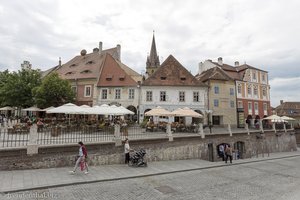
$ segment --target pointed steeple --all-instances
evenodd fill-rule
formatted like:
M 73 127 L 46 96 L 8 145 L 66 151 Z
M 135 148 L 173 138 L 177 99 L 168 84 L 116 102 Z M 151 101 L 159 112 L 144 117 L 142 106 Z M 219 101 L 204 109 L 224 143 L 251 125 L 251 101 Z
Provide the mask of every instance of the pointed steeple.
M 146 71 L 148 75 L 150 75 L 159 68 L 160 64 L 159 57 L 157 54 L 155 39 L 154 32 L 153 30 L 153 36 L 152 43 L 151 47 L 150 54 L 147 58 L 146 67 Z

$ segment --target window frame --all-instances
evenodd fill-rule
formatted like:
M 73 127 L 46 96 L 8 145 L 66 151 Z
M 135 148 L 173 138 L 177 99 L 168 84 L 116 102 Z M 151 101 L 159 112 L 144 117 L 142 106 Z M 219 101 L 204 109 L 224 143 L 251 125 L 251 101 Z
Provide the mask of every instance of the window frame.
M 167 100 L 166 95 L 166 91 L 160 91 L 160 101 L 162 102 L 166 102 L 166 98 Z
M 120 88 L 116 88 L 115 91 L 115 99 L 121 99 L 121 89 Z M 118 91 L 118 92 L 117 93 L 117 91 Z
M 108 89 L 101 89 L 101 99 L 108 99 Z M 104 94 L 106 94 L 106 98 L 104 98 Z M 106 91 L 106 93 L 103 92 Z
M 133 88 L 129 88 L 128 91 L 128 99 L 134 99 L 135 97 L 135 89 Z
M 146 91 L 146 101 L 148 102 L 152 102 L 153 100 L 153 92 L 151 91 Z
M 85 85 L 84 90 L 84 97 L 92 97 L 92 85 Z M 89 92 L 91 93 L 88 95 L 87 94 L 87 89 L 90 88 Z
M 179 91 L 179 102 L 185 102 L 185 91 Z

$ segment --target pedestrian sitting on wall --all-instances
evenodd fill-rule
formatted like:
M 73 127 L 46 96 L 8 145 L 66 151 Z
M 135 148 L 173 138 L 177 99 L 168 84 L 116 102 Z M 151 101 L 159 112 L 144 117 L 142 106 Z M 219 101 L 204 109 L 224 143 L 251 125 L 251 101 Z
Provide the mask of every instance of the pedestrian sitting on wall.
M 79 148 L 79 152 L 78 157 L 76 161 L 76 163 L 74 167 L 73 171 L 70 171 L 71 174 L 75 174 L 76 170 L 79 166 L 80 164 L 81 171 L 87 170 L 85 172 L 85 174 L 88 174 L 89 173 L 88 168 L 87 161 L 86 163 L 87 159 L 87 151 L 85 145 L 81 141 L 78 143 L 80 147 Z

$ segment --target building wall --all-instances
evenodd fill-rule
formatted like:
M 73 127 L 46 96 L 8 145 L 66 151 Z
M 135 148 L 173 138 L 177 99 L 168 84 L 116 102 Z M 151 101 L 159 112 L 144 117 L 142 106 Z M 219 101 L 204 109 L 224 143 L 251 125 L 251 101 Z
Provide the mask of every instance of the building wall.
M 71 86 L 72 87 L 76 87 L 76 100 L 77 104 L 85 104 L 91 106 L 93 106 L 93 104 L 95 92 L 96 79 L 81 79 L 79 80 L 70 80 Z M 91 93 L 90 97 L 85 97 L 85 87 L 87 86 L 91 86 Z
M 234 125 L 238 124 L 237 123 L 236 104 L 236 99 L 235 82 L 233 81 L 228 81 L 210 80 L 209 83 L 209 110 L 212 110 L 212 116 L 220 116 L 221 118 L 221 125 L 229 124 Z M 219 93 L 215 95 L 215 87 L 219 87 Z M 217 108 L 214 104 L 214 100 L 218 100 L 219 104 Z M 230 89 L 234 90 L 232 95 L 230 95 Z M 231 100 L 234 104 L 232 108 L 231 106 Z
M 136 108 L 137 108 L 139 101 L 139 89 L 137 86 L 134 86 L 130 87 L 98 87 L 97 90 L 97 96 L 96 101 L 95 101 L 97 105 L 107 104 L 114 103 L 118 103 L 122 105 L 122 106 L 126 108 L 129 106 L 133 106 Z M 102 91 L 103 89 L 107 89 L 108 93 L 107 95 L 107 99 L 102 99 Z M 116 99 L 115 97 L 116 93 L 116 89 L 120 89 L 121 91 L 121 97 L 120 99 Z M 133 99 L 129 99 L 129 89 L 134 89 L 134 97 Z
M 176 110 L 178 108 L 188 107 L 194 110 L 198 110 L 202 112 L 204 114 L 207 109 L 207 88 L 205 87 L 182 87 L 166 86 L 162 87 L 156 86 L 142 86 L 141 88 L 139 112 L 140 114 L 140 123 L 143 119 L 145 110 L 154 108 L 158 106 L 160 106 L 170 111 Z M 185 101 L 180 103 L 179 98 L 179 92 L 184 90 L 185 94 Z M 162 91 L 166 91 L 166 101 L 160 101 L 160 92 Z M 193 92 L 199 92 L 199 101 L 194 103 L 193 98 Z M 152 101 L 146 101 L 146 95 L 147 91 L 152 91 Z

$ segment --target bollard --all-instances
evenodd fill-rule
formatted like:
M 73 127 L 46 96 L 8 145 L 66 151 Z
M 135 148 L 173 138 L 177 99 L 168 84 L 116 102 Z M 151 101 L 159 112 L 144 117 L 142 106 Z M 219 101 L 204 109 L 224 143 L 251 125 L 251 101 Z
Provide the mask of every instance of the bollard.
M 250 135 L 249 126 L 248 128 L 248 123 L 245 123 L 245 129 L 247 130 L 247 134 Z
M 37 130 L 37 126 L 38 125 L 34 124 L 30 127 L 29 138 L 29 139 L 27 147 L 27 155 L 31 155 L 38 154 L 38 150 L 37 137 L 38 135 Z
M 121 146 L 122 144 L 122 142 L 120 132 L 120 125 L 119 124 L 115 124 L 114 127 L 114 134 L 115 142 L 115 146 Z
M 198 133 L 199 134 L 200 134 L 202 139 L 206 138 L 205 137 L 205 135 L 203 129 L 203 125 L 204 124 L 200 123 L 197 131 Z
M 231 126 L 232 125 L 228 124 L 228 131 L 230 136 L 232 136 Z
M 166 132 L 170 142 L 173 141 L 173 137 L 171 129 L 171 124 L 169 123 L 168 122 Z
M 262 125 L 262 120 L 263 119 L 259 120 L 259 124 L 261 132 L 264 133 L 263 124 Z

